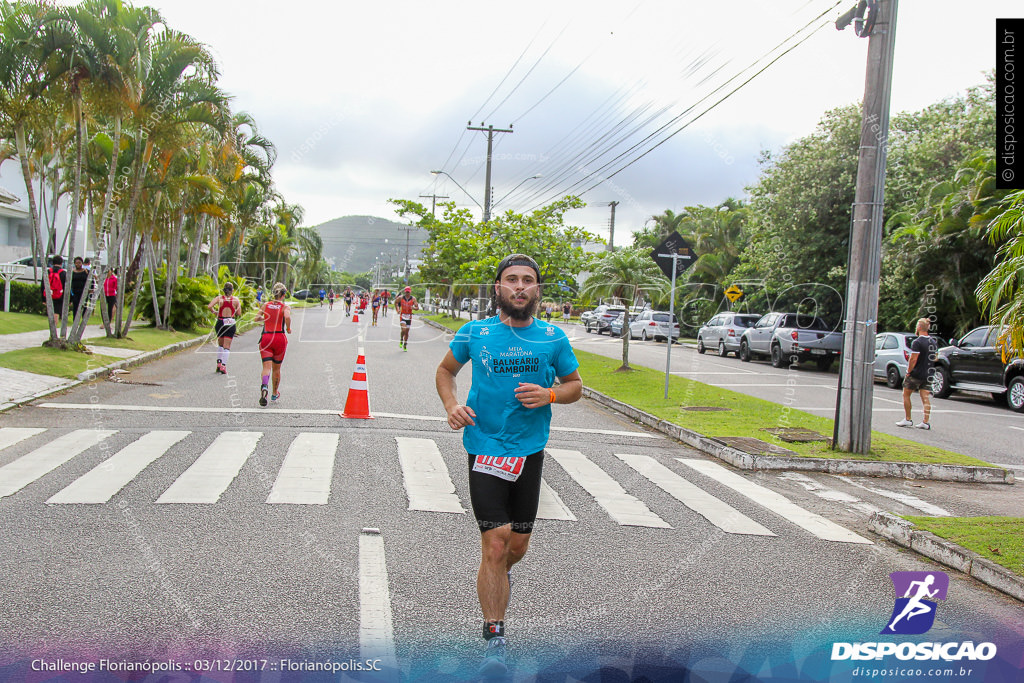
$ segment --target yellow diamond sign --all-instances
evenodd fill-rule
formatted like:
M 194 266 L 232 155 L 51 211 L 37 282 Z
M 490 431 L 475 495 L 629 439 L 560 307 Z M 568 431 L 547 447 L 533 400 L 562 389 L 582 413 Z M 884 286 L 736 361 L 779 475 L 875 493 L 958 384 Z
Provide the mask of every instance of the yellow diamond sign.
M 725 290 L 725 294 L 730 301 L 734 303 L 743 296 L 743 292 L 738 286 L 734 285 Z

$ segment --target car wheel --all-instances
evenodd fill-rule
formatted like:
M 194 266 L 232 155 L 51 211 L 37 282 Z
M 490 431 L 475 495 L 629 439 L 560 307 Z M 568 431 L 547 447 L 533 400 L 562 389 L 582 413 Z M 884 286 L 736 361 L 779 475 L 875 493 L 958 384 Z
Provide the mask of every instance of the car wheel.
M 781 347 L 777 345 L 773 345 L 771 348 L 771 363 L 774 368 L 783 368 L 785 365 L 785 358 L 783 353 Z
M 746 340 L 741 340 L 740 347 L 739 356 L 742 362 L 749 362 L 751 358 L 750 352 L 748 344 Z
M 934 369 L 931 385 L 933 395 L 938 398 L 947 398 L 952 392 L 949 370 L 941 366 L 939 366 Z
M 820 359 L 816 361 L 816 365 L 818 370 L 824 372 L 828 372 L 832 366 L 833 360 L 830 356 L 829 358 Z
M 643 341 L 647 341 L 648 339 L 647 333 L 646 330 L 642 330 L 641 335 L 641 340 Z
M 1007 405 L 1016 412 L 1024 412 L 1024 376 L 1018 376 L 1010 381 L 1006 395 L 1007 401 Z
M 707 350 L 704 344 L 703 339 L 699 337 L 697 345 L 697 352 L 700 354 L 704 354 Z
M 588 334 L 592 333 L 592 330 L 589 322 L 588 321 L 585 325 L 585 330 Z
M 888 387 L 895 389 L 901 388 L 902 380 L 898 367 L 894 366 L 890 366 L 887 370 L 886 375 L 886 382 Z
M 718 347 L 718 355 L 723 358 L 727 357 L 728 353 L 724 344 L 724 340 L 720 340 Z

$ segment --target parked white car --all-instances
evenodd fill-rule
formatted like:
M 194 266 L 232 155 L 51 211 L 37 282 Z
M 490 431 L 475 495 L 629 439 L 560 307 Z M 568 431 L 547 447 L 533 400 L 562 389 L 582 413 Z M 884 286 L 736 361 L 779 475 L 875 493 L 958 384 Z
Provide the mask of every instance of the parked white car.
M 631 338 L 666 340 L 670 338 L 674 341 L 679 340 L 679 323 L 675 316 L 665 311 L 643 310 L 629 325 Z

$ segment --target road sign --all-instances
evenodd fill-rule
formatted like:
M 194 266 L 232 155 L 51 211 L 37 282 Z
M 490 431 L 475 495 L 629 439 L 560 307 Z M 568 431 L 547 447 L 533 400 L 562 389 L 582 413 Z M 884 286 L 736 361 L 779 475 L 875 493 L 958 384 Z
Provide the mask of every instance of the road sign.
M 742 289 L 735 285 L 731 286 L 725 290 L 725 295 L 731 302 L 735 303 L 738 299 L 742 297 L 744 293 Z
M 690 245 L 685 239 L 676 232 L 673 232 L 651 252 L 651 256 L 666 276 L 672 279 L 673 261 L 677 262 L 675 272 L 677 276 L 693 265 L 697 258 Z M 676 258 L 671 257 L 676 254 Z

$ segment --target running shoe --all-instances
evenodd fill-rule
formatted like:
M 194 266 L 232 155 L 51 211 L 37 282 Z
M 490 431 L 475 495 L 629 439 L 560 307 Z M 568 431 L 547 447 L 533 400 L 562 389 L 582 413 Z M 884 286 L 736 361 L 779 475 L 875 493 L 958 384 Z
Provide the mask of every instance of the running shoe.
M 925 430 L 929 430 L 931 429 L 930 424 L 926 422 L 923 422 L 916 425 L 915 424 L 915 428 Z
M 905 419 L 895 423 L 897 427 L 913 427 L 914 425 L 912 420 Z
M 222 371 L 222 362 L 219 358 L 216 365 L 215 372 L 216 373 L 221 373 Z
M 259 401 L 259 405 L 264 408 L 268 403 L 267 399 L 268 393 L 268 385 L 261 385 L 261 393 Z
M 492 638 L 487 641 L 487 648 L 484 655 L 484 659 L 478 671 L 481 676 L 488 677 L 496 677 L 503 676 L 509 671 L 505 661 L 506 653 L 506 641 L 504 637 L 497 636 Z
M 281 394 L 279 390 L 277 393 L 273 393 L 271 396 L 271 401 L 276 401 L 280 398 Z

